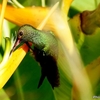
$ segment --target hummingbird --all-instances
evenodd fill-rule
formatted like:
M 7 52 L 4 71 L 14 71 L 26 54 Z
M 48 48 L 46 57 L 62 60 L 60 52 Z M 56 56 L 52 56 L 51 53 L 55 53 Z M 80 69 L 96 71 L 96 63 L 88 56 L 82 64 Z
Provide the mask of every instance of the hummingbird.
M 26 24 L 22 26 L 21 26 L 18 31 L 17 34 L 17 38 L 14 46 L 13 49 L 17 47 L 18 45 L 22 43 L 26 43 L 29 48 L 30 51 L 33 55 L 34 59 L 38 62 L 41 67 L 41 75 L 38 85 L 38 89 L 42 84 L 44 79 L 47 78 L 48 81 L 51 85 L 54 90 L 54 87 L 58 87 L 60 85 L 59 78 L 59 73 L 57 65 L 58 49 L 58 44 L 57 39 L 52 32 L 47 32 L 40 30 L 37 29 L 30 25 Z M 32 45 L 34 46 L 32 49 Z

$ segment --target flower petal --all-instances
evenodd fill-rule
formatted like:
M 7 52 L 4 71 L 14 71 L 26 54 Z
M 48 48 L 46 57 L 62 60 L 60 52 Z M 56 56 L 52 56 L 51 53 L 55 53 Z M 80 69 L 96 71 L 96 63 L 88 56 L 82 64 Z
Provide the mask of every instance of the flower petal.
M 3 67 L 3 68 L 0 69 L 0 81 L 1 79 L 0 84 L 0 90 L 2 88 L 11 76 L 14 72 L 22 60 L 26 54 L 27 50 L 28 52 L 28 46 L 27 48 L 26 44 L 23 45 L 14 52 L 12 54 L 8 61 Z
M 37 27 L 45 17 L 49 11 L 49 8 L 45 7 L 34 7 L 20 8 L 15 8 L 11 6 L 7 6 L 6 9 L 5 14 L 5 18 L 10 21 L 20 26 L 24 24 L 29 24 L 35 27 Z M 0 6 L 0 13 L 1 11 L 1 4 Z

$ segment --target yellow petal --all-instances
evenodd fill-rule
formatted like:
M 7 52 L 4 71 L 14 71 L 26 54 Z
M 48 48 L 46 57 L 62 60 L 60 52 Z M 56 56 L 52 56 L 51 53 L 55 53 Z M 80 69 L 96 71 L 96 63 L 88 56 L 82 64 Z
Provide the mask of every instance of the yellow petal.
M 62 0 L 62 4 L 61 8 L 63 15 L 63 16 L 66 20 L 70 6 L 73 0 Z
M 49 11 L 51 9 L 44 7 L 33 7 L 21 8 L 23 9 L 19 8 L 15 8 L 11 6 L 7 6 L 6 9 L 5 14 L 5 18 L 10 21 L 20 26 L 24 24 L 29 24 L 35 27 L 37 27 L 45 17 Z M 1 9 L 1 4 L 0 6 L 0 11 Z
M 11 76 L 14 72 L 22 60 L 26 54 L 27 50 L 28 52 L 28 46 L 27 48 L 26 44 L 25 44 L 19 48 L 14 52 L 12 54 L 8 61 L 3 67 L 3 68 L 0 69 L 0 90 L 2 88 Z

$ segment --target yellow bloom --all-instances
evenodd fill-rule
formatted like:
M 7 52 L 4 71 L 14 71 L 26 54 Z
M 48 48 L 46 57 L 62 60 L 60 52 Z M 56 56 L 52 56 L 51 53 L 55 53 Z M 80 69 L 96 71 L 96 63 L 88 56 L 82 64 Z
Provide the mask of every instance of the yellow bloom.
M 76 87 L 78 92 L 82 99 L 84 95 L 85 97 L 83 98 L 87 98 L 87 94 L 84 91 L 85 88 L 83 87 L 90 88 L 87 90 L 91 93 L 90 94 L 88 98 L 90 98 L 92 93 L 90 92 L 91 88 L 91 86 L 87 77 L 87 76 L 86 72 L 82 69 L 83 67 L 83 65 L 80 56 L 76 47 L 73 41 L 73 40 L 69 26 L 65 16 L 66 16 L 65 13 L 68 13 L 69 8 L 72 1 L 73 0 L 68 0 L 68 6 L 66 0 L 63 0 L 62 7 L 62 14 L 61 12 L 57 10 L 56 12 L 51 15 L 46 24 L 44 28 L 42 29 L 48 30 L 48 29 L 53 31 L 55 35 L 60 41 L 62 45 L 63 49 L 61 48 L 58 59 L 58 65 L 62 66 L 60 67 L 66 77 L 69 74 L 69 75 L 73 75 L 73 79 L 75 87 Z M 31 7 L 20 9 L 21 8 L 16 8 L 9 6 L 6 7 L 5 18 L 8 20 L 20 26 L 25 24 L 29 24 L 37 28 L 44 19 L 45 21 L 46 16 L 47 16 L 50 10 L 50 8 L 46 7 Z M 20 63 L 24 57 L 28 50 L 27 46 L 25 45 L 23 45 L 23 46 L 19 48 L 14 52 L 12 54 L 8 61 L 0 72 L 0 77 L 2 77 L 2 80 L 0 84 L 0 87 L 1 89 L 13 73 Z M 71 73 L 70 74 L 68 70 L 69 68 L 71 71 Z M 61 87 L 60 87 L 59 91 L 63 88 Z M 58 95 L 58 99 L 60 96 L 61 95 Z M 0 11 L 1 9 L 1 4 L 0 6 Z M 79 80 L 82 79 L 82 81 Z

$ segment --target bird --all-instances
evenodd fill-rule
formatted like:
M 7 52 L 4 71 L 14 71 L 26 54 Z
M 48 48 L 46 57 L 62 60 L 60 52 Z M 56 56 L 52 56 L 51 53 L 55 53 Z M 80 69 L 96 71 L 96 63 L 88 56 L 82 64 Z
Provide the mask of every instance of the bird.
M 38 62 L 41 67 L 41 75 L 38 85 L 38 89 L 41 86 L 45 78 L 47 78 L 48 81 L 53 89 L 55 88 L 53 87 L 58 87 L 60 84 L 59 77 L 60 79 L 59 72 L 57 64 L 58 50 L 58 44 L 57 39 L 52 32 L 48 31 L 47 32 L 42 30 L 39 30 L 28 24 L 24 24 L 26 25 L 22 25 L 19 29 L 17 33 L 17 37 L 14 47 L 15 49 L 19 44 L 24 43 L 26 43 L 30 50 L 30 51 L 33 55 L 34 59 Z M 32 49 L 32 45 L 31 47 L 32 44 L 34 46 Z M 30 44 L 31 42 L 31 45 Z

